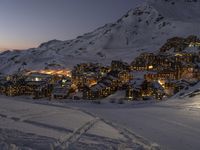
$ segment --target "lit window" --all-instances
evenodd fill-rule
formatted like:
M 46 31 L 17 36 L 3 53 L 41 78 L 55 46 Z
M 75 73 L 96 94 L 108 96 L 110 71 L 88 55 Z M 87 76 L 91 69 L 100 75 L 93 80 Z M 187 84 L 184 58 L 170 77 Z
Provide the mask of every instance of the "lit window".
M 40 81 L 40 78 L 36 77 L 35 80 L 36 81 Z
M 153 69 L 153 66 L 151 65 L 152 66 L 148 66 L 148 69 Z

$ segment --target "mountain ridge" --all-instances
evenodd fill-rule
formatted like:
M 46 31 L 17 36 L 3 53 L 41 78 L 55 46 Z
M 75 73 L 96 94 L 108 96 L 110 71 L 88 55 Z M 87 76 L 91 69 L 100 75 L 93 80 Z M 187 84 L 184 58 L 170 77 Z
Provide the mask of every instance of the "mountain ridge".
M 7 51 L 0 54 L 0 72 L 7 73 L 12 73 L 19 70 L 26 69 L 37 70 L 47 68 L 55 64 L 56 67 L 67 68 L 71 68 L 78 63 L 92 61 L 107 64 L 113 59 L 122 59 L 125 61 L 130 62 L 142 52 L 156 52 L 166 41 L 166 40 L 175 36 L 186 37 L 190 35 L 198 35 L 200 32 L 200 13 L 197 8 L 200 8 L 200 0 L 149 0 L 137 8 L 130 10 L 116 22 L 107 24 L 93 31 L 77 37 L 76 39 L 64 41 L 57 40 L 53 40 L 40 44 L 38 48 L 32 48 L 27 50 L 21 51 L 16 50 L 12 51 Z M 184 11 L 181 18 L 180 13 Z

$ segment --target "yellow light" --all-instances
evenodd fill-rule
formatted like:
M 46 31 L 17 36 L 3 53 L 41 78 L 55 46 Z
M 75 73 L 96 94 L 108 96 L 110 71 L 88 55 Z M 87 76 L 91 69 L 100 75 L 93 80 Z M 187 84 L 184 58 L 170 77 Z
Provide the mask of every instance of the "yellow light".
M 53 70 L 48 69 L 44 70 L 37 70 L 28 72 L 28 74 L 33 73 L 39 73 L 51 75 L 58 75 L 59 76 L 60 75 L 64 76 L 71 77 L 71 70 L 64 69 L 62 70 Z
M 97 81 L 96 80 L 92 80 L 91 82 L 90 80 L 89 87 L 93 86 L 97 84 Z
M 164 89 L 165 87 L 165 81 L 163 80 L 158 80 L 158 82 Z
M 152 66 L 148 66 L 148 69 L 153 69 L 153 66 L 151 65 Z
M 36 77 L 35 80 L 36 81 L 40 81 L 40 79 Z
M 64 79 L 63 78 L 62 83 L 66 83 L 68 81 Z
M 174 56 L 184 56 L 182 54 L 178 53 Z

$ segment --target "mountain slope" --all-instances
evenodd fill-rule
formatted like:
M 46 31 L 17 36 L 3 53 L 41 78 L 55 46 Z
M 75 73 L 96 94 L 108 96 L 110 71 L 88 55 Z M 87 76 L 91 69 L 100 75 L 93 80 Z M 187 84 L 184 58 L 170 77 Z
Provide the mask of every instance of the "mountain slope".
M 23 51 L 7 51 L 0 54 L 0 72 L 7 73 L 11 73 L 20 69 L 32 69 L 57 68 L 71 68 L 76 64 L 82 62 L 87 62 L 91 61 L 105 63 L 109 63 L 113 59 L 121 59 L 129 62 L 131 61 L 142 52 L 146 51 L 151 52 L 155 51 L 169 38 L 176 36 L 181 36 L 185 37 L 193 34 L 198 35 L 200 32 L 200 11 L 199 13 L 200 4 L 200 0 L 150 0 L 141 6 L 135 9 L 131 10 L 121 18 L 114 23 L 108 24 L 95 30 L 95 31 L 80 36 L 73 40 L 63 41 L 54 40 L 41 44 L 38 48 L 30 49 Z

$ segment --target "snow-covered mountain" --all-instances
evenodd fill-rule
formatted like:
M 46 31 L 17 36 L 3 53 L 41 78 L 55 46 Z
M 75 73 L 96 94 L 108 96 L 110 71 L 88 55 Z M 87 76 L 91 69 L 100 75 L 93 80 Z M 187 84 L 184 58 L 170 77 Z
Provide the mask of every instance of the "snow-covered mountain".
M 6 51 L 0 54 L 0 72 L 9 73 L 19 70 L 19 68 L 24 69 L 42 69 L 52 67 L 57 68 L 71 68 L 76 64 L 82 62 L 91 62 L 89 61 L 104 63 L 110 63 L 112 59 L 121 59 L 125 61 L 130 62 L 142 52 L 148 51 L 149 52 L 153 52 L 157 50 L 165 43 L 167 39 L 176 36 L 186 37 L 190 35 L 198 35 L 200 32 L 200 0 L 149 0 L 139 7 L 130 11 L 114 23 L 111 23 L 97 29 L 92 32 L 80 36 L 73 40 L 63 41 L 54 40 L 41 44 L 38 48 L 34 48 L 22 51 L 17 50 L 11 51 Z

